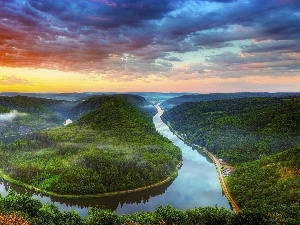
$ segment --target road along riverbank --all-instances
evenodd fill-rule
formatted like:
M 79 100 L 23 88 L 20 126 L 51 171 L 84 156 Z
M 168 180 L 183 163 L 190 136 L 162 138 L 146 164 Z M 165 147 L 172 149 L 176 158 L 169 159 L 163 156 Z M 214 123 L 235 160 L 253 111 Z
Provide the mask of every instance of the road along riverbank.
M 187 144 L 205 153 L 213 162 L 218 173 L 219 178 L 222 189 L 222 190 L 224 194 L 228 200 L 230 204 L 233 211 L 234 212 L 238 212 L 242 210 L 240 208 L 230 193 L 228 189 L 223 175 L 222 176 L 221 165 L 220 160 L 206 149 L 206 148 L 187 142 L 184 137 L 180 135 L 178 131 L 174 130 L 168 123 L 168 125 L 173 132 L 176 136 Z

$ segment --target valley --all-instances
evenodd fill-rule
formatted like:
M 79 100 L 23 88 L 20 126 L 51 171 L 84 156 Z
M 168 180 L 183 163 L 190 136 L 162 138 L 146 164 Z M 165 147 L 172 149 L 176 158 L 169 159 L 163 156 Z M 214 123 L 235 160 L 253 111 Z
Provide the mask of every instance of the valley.
M 237 215 L 251 215 L 276 224 L 296 224 L 299 217 L 299 178 L 299 164 L 298 159 L 300 141 L 299 118 L 300 101 L 297 95 L 293 96 L 289 93 L 278 93 L 278 98 L 258 94 L 238 94 L 246 97 L 240 98 L 233 95 L 218 95 L 219 100 L 214 100 L 214 94 L 206 101 L 186 102 L 163 111 L 158 105 L 177 98 L 176 94 L 169 96 L 170 100 L 166 100 L 166 93 L 160 101 L 159 94 L 148 94 L 148 97 L 156 106 L 139 95 L 127 94 L 118 94 L 90 95 L 86 98 L 76 96 L 72 101 L 40 98 L 36 96 L 2 96 L 0 101 L 2 137 L 0 147 L 2 176 L 5 180 L 5 195 L 12 183 L 18 184 L 20 193 L 28 192 L 39 196 L 40 201 L 47 203 L 52 202 L 61 210 L 76 210 L 81 216 L 88 217 L 88 207 L 100 204 L 109 210 L 116 211 L 119 215 L 138 212 L 142 210 L 154 212 L 163 204 L 169 211 L 167 203 L 183 211 L 193 207 L 218 206 L 229 210 L 227 199 L 222 195 L 221 185 L 234 210 L 241 211 Z M 220 170 L 219 159 L 235 168 L 229 173 Z M 68 125 L 64 124 L 67 120 L 73 120 Z M 180 99 L 186 99 L 183 94 Z M 147 93 L 142 94 L 147 98 Z M 186 101 L 192 97 L 188 96 Z

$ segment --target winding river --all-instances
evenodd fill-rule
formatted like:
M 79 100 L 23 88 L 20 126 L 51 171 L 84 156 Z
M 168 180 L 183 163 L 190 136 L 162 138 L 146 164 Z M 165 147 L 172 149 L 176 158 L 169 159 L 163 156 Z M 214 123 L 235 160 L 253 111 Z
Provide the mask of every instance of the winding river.
M 223 207 L 230 210 L 230 206 L 225 196 L 223 195 L 217 172 L 213 163 L 206 155 L 203 155 L 186 144 L 170 131 L 167 125 L 160 118 L 163 112 L 159 106 L 157 106 L 158 112 L 152 119 L 158 132 L 170 140 L 182 150 L 183 158 L 183 162 L 177 176 L 174 180 L 157 187 L 138 192 L 116 196 L 108 197 L 85 199 L 69 199 L 43 196 L 36 193 L 31 193 L 33 197 L 39 199 L 44 203 L 53 203 L 58 206 L 61 211 L 70 210 L 75 210 L 82 216 L 87 216 L 88 209 L 96 205 L 116 211 L 119 215 L 123 214 L 132 213 L 139 211 L 154 211 L 156 207 L 160 205 L 165 206 L 169 204 L 176 208 L 183 210 L 190 208 L 210 206 L 216 206 Z M 0 179 L 0 194 L 3 196 L 7 194 L 9 187 L 13 188 L 19 193 L 24 193 L 26 190 Z

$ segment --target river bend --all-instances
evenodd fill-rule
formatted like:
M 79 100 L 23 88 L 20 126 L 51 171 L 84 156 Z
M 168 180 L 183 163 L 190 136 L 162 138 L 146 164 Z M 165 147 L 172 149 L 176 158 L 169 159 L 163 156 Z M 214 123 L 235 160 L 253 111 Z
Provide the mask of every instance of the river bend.
M 172 181 L 160 186 L 134 193 L 124 194 L 117 196 L 86 199 L 69 199 L 43 196 L 36 193 L 31 193 L 33 197 L 39 199 L 44 203 L 53 203 L 58 206 L 61 211 L 70 210 L 75 210 L 82 216 L 87 216 L 87 212 L 89 208 L 98 205 L 98 206 L 114 210 L 119 214 L 133 213 L 139 211 L 154 211 L 156 207 L 160 205 L 165 206 L 169 204 L 176 208 L 183 210 L 190 208 L 210 206 L 216 206 L 223 207 L 230 210 L 230 206 L 225 196 L 223 195 L 217 172 L 213 163 L 207 156 L 198 152 L 187 145 L 169 130 L 169 128 L 160 118 L 163 112 L 159 106 L 156 106 L 159 112 L 153 117 L 153 121 L 158 132 L 170 140 L 181 149 L 183 156 L 183 161 L 177 177 Z M 13 188 L 19 193 L 23 193 L 27 191 L 23 188 L 21 188 L 0 179 L 0 194 L 3 196 L 7 194 L 9 187 Z

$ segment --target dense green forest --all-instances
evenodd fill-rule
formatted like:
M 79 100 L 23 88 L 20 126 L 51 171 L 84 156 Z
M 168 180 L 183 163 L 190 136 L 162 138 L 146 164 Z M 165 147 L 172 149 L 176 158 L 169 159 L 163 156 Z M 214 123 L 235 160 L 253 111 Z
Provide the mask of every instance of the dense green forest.
M 168 99 L 160 104 L 161 108 L 165 110 L 168 110 L 175 106 L 185 103 L 190 102 L 196 102 L 205 101 L 203 102 L 218 100 L 232 99 L 241 98 L 265 97 L 277 97 L 296 96 L 300 96 L 300 91 L 299 93 L 291 92 L 281 92 L 277 93 L 261 92 L 239 92 L 235 93 L 220 93 L 198 94 L 192 94 L 179 96 L 172 98 Z
M 257 225 L 272 224 L 298 224 L 300 207 L 299 197 L 300 193 L 300 165 L 299 161 L 300 141 L 300 98 L 291 96 L 279 98 L 249 98 L 187 103 L 175 107 L 164 113 L 163 119 L 188 142 L 206 147 L 217 156 L 234 165 L 235 169 L 227 179 L 229 190 L 242 209 L 241 213 L 232 213 L 222 208 L 212 207 L 190 209 L 183 211 L 175 209 L 171 206 L 159 207 L 153 213 L 145 212 L 119 216 L 111 211 L 97 208 L 91 209 L 87 218 L 82 218 L 75 212 L 60 212 L 55 205 L 42 204 L 39 200 L 32 199 L 27 195 L 20 195 L 11 190 L 6 197 L 0 196 L 0 223 L 10 220 L 26 221 L 30 224 L 135 224 L 222 224 L 226 225 L 249 224 Z M 0 121 L 2 134 L 17 134 L 23 131 L 27 134 L 10 143 L 0 142 L 0 169 L 12 178 L 46 191 L 73 195 L 94 194 L 132 189 L 150 185 L 175 175 L 176 167 L 181 159 L 181 151 L 167 139 L 158 134 L 152 122 L 152 117 L 156 112 L 155 108 L 143 98 L 135 95 L 108 95 L 92 97 L 79 102 L 71 102 L 20 96 L 9 97 L 0 97 L 0 114 L 9 113 L 16 109 L 21 114 L 10 121 Z M 63 123 L 67 117 L 75 121 L 64 128 Z
M 270 217 L 279 224 L 298 224 L 300 217 L 300 164 L 299 160 L 300 148 L 300 97 L 286 97 L 284 98 L 253 98 L 224 100 L 207 102 L 185 103 L 168 111 L 163 115 L 163 119 L 177 132 L 190 143 L 204 146 L 219 157 L 230 163 L 235 165 L 234 170 L 227 179 L 229 190 L 235 200 L 243 211 L 255 209 Z
M 31 198 L 28 194 L 21 195 L 17 194 L 11 189 L 6 197 L 0 197 L 0 224 L 6 224 L 25 225 L 29 224 L 36 225 L 118 225 L 215 225 L 272 225 L 276 222 L 266 215 L 256 211 L 246 210 L 239 213 L 232 213 L 222 208 L 212 207 L 196 208 L 183 211 L 176 209 L 169 205 L 165 207 L 158 206 L 153 213 L 143 211 L 132 214 L 118 216 L 115 212 L 99 208 L 94 208 L 90 209 L 86 218 L 81 218 L 77 212 L 71 211 L 60 212 L 58 208 L 53 204 L 43 204 L 38 200 Z
M 152 121 L 153 109 L 144 98 L 130 95 L 114 95 L 112 96 L 97 96 L 84 101 L 70 109 L 69 114 L 78 119 L 73 123 L 67 126 L 44 130 L 39 132 L 34 132 L 22 139 L 17 140 L 9 144 L 0 144 L 0 151 L 1 156 L 0 165 L 3 172 L 12 178 L 41 189 L 61 194 L 81 195 L 86 194 L 96 194 L 138 188 L 154 184 L 174 175 L 177 166 L 181 159 L 180 149 L 172 144 L 169 140 L 161 136 L 156 130 Z
M 181 133 L 188 142 L 202 146 L 207 147 L 209 151 L 228 162 L 233 164 L 255 160 L 270 154 L 280 152 L 286 149 L 300 145 L 300 97 L 287 97 L 285 98 L 255 98 L 235 99 L 206 102 L 185 103 L 175 107 L 164 113 L 162 118 L 175 130 Z
M 298 224 L 300 217 L 300 203 L 299 199 L 300 193 L 300 147 L 296 147 L 271 156 L 260 159 L 253 162 L 246 163 L 236 166 L 232 174 L 228 178 L 228 186 L 231 193 L 239 205 L 244 209 L 258 209 L 263 213 L 268 214 L 275 220 L 283 224 Z

